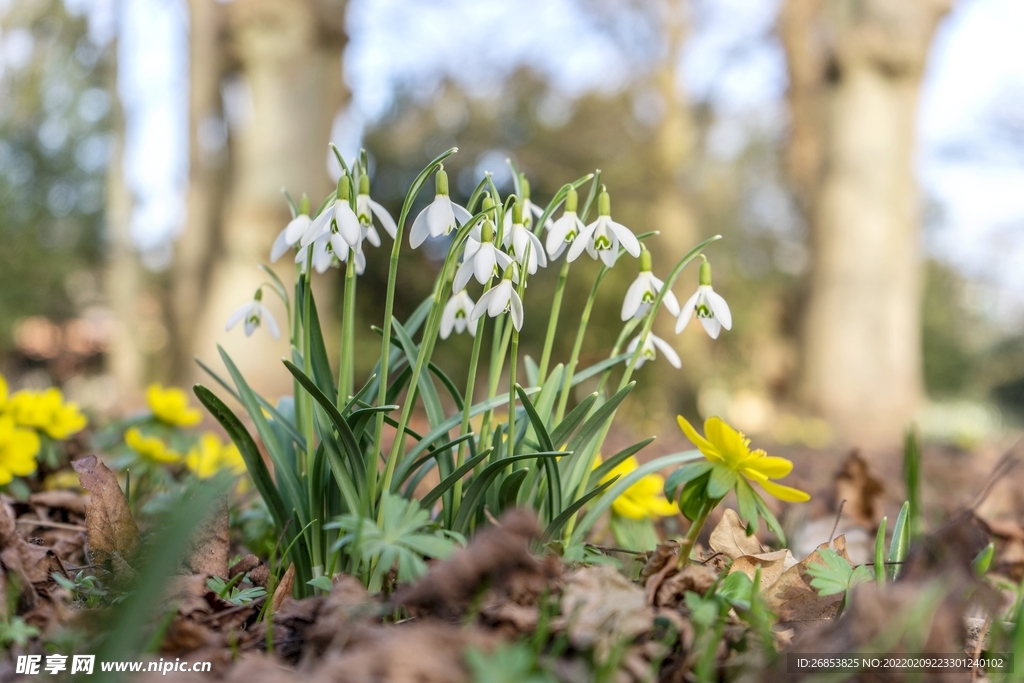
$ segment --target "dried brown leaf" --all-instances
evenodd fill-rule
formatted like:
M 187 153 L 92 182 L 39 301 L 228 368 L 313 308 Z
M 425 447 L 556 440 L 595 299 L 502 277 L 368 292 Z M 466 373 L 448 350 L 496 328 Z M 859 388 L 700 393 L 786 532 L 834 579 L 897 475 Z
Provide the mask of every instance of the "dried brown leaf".
M 597 662 L 604 662 L 614 648 L 652 629 L 655 612 L 648 604 L 643 590 L 620 574 L 616 569 L 606 566 L 595 566 L 578 569 L 569 575 L 561 599 L 561 616 L 573 646 L 582 649 L 593 648 Z
M 662 572 L 669 563 L 674 561 L 678 554 L 679 546 L 679 542 L 675 540 L 668 540 L 658 544 L 653 552 L 647 560 L 641 571 L 640 576 L 641 582 L 645 584 L 653 576 Z
M 821 597 L 810 585 L 812 577 L 807 573 L 807 566 L 813 562 L 825 564 L 818 551 L 829 547 L 829 543 L 824 543 L 806 558 L 782 572 L 777 581 L 763 591 L 767 606 L 778 615 L 780 622 L 802 622 L 830 620 L 835 617 L 842 599 L 842 594 Z M 846 551 L 844 536 L 837 536 L 832 543 L 832 550 L 849 561 Z
M 130 569 L 130 564 L 139 543 L 139 530 L 130 512 L 128 503 L 113 472 L 92 454 L 72 462 L 72 466 L 78 474 L 81 484 L 91 495 L 86 512 L 87 544 L 91 559 L 116 573 L 123 573 Z
M 210 514 L 199 525 L 189 554 L 185 561 L 185 566 L 191 573 L 224 577 L 228 574 L 228 561 L 230 545 L 229 522 L 229 511 L 226 497 L 211 510 Z
M 766 550 L 755 536 L 748 536 L 746 532 L 746 526 L 734 510 L 727 508 L 724 512 L 722 519 L 711 533 L 709 541 L 709 545 L 712 550 L 733 559 L 746 555 L 756 555 L 762 553 Z
M 881 519 L 882 513 L 879 500 L 884 490 L 883 483 L 872 475 L 866 462 L 855 449 L 848 456 L 835 480 L 836 501 L 845 500 L 844 514 L 852 521 L 867 528 L 874 528 Z
M 758 567 L 761 571 L 760 584 L 759 589 L 763 591 L 774 584 L 785 571 L 796 565 L 797 561 L 788 548 L 778 551 L 741 556 L 735 559 L 730 568 L 729 573 L 742 572 L 753 581 Z
M 670 576 L 661 583 L 655 596 L 654 605 L 661 607 L 672 607 L 680 604 L 686 592 L 690 591 L 703 595 L 713 586 L 718 576 L 714 571 L 705 565 L 693 564 L 688 564 L 680 571 Z
M 295 572 L 295 568 L 294 564 L 290 564 L 274 591 L 271 602 L 271 608 L 274 613 L 280 608 L 285 598 L 291 596 L 294 586 Z

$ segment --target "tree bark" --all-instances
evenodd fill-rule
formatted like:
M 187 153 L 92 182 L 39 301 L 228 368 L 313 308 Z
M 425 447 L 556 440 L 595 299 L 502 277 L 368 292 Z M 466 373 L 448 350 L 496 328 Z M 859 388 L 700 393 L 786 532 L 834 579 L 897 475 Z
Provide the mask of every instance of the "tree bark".
M 222 189 L 207 181 L 201 169 L 193 175 L 194 194 L 190 196 L 190 211 L 196 207 L 195 224 L 190 216 L 189 227 L 196 231 L 194 257 L 205 253 L 214 255 L 208 264 L 184 262 L 183 268 L 197 268 L 193 281 L 185 283 L 177 304 L 182 317 L 195 321 L 187 343 L 188 355 L 216 362 L 218 342 L 229 352 L 253 387 L 273 394 L 290 387 L 290 377 L 276 360 L 289 354 L 284 308 L 268 288 L 263 299 L 277 317 L 283 338 L 275 342 L 263 328 L 247 340 L 240 327 L 225 334 L 224 324 L 234 310 L 251 299 L 256 288 L 268 279 L 258 269 L 258 264 L 268 262 L 270 245 L 290 218 L 281 190 L 285 186 L 297 197 L 307 191 L 315 208 L 332 186 L 325 170 L 333 118 L 348 99 L 342 72 L 342 53 L 347 40 L 344 30 L 345 0 L 239 0 L 219 6 L 214 0 L 193 0 L 193 6 L 217 6 L 225 13 L 223 27 L 228 57 L 237 71 L 236 105 L 241 104 L 230 125 L 230 163 Z M 291 281 L 295 269 L 291 259 L 286 255 L 275 266 L 286 283 Z M 201 98 L 212 94 L 212 89 L 197 92 L 193 84 L 193 97 Z M 198 380 L 199 373 L 190 362 L 187 372 Z M 218 101 L 222 83 L 217 81 Z
M 802 336 L 800 392 L 803 399 L 832 423 L 844 440 L 889 444 L 912 421 L 922 390 L 920 319 L 921 273 L 919 196 L 913 167 L 914 128 L 918 95 L 930 43 L 938 23 L 953 0 L 786 0 L 779 29 L 787 54 L 790 79 L 789 99 L 792 121 L 788 163 L 799 201 L 810 227 L 813 258 Z

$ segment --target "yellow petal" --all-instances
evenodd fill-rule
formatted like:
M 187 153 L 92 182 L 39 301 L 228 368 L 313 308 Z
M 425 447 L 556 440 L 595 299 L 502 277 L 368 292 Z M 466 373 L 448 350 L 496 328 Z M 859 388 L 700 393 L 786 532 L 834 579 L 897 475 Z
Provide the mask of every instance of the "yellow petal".
M 762 487 L 769 494 L 780 500 L 788 502 L 807 502 L 810 498 L 810 494 L 800 490 L 766 480 L 759 482 Z
M 683 416 L 677 416 L 677 421 L 681 429 L 685 435 L 702 453 L 708 460 L 720 462 L 722 457 L 715 445 L 700 435 L 688 421 Z
M 625 517 L 638 520 L 647 518 L 647 513 L 643 506 L 639 504 L 628 496 L 624 494 L 615 500 L 612 505 L 613 512 Z
M 753 471 L 770 478 L 777 479 L 784 477 L 790 474 L 793 468 L 793 463 L 785 458 L 764 455 L 764 451 L 754 451 L 753 456 L 744 462 L 743 471 L 745 473 Z M 758 453 L 763 454 L 758 457 Z
M 712 442 L 720 454 L 724 462 L 735 469 L 750 455 L 749 446 L 749 440 L 745 436 L 714 415 L 705 421 L 705 434 L 708 440 Z

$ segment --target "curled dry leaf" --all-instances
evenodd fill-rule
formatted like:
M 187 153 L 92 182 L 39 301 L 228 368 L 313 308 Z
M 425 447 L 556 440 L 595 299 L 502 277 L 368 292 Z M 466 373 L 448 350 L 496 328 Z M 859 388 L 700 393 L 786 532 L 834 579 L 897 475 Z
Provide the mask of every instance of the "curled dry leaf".
M 271 608 L 272 612 L 277 612 L 286 598 L 291 596 L 294 586 L 295 572 L 295 568 L 294 564 L 290 564 L 274 591 L 271 602 Z
M 678 554 L 679 546 L 678 541 L 671 539 L 658 544 L 655 549 L 650 555 L 640 573 L 641 583 L 646 584 L 651 577 L 662 572 L 669 563 L 674 561 Z
M 742 556 L 734 559 L 728 573 L 741 572 L 753 581 L 758 569 L 761 570 L 760 584 L 759 589 L 763 591 L 777 582 L 783 573 L 798 563 L 789 549 Z
M 822 597 L 810 585 L 812 577 L 807 573 L 807 566 L 813 562 L 825 564 L 818 551 L 829 547 L 829 543 L 823 543 L 805 559 L 795 564 L 781 573 L 776 581 L 763 592 L 768 608 L 779 616 L 779 622 L 809 622 L 830 620 L 836 616 L 843 595 L 839 594 Z M 832 549 L 839 555 L 849 561 L 846 549 L 844 536 L 837 536 L 832 543 Z
M 882 515 L 879 499 L 884 490 L 883 484 L 871 474 L 868 464 L 855 449 L 849 455 L 836 477 L 835 483 L 836 501 L 846 501 L 843 511 L 849 520 L 867 528 L 873 528 L 880 522 Z
M 212 508 L 209 515 L 202 521 L 197 529 L 189 554 L 185 560 L 185 567 L 190 573 L 225 577 L 228 572 L 228 562 L 230 542 L 229 527 L 229 512 L 227 500 L 225 497 Z
M 620 574 L 616 569 L 608 566 L 595 566 L 581 568 L 568 575 L 561 599 L 561 618 L 573 646 L 582 649 L 593 648 L 596 660 L 604 663 L 614 648 L 647 632 L 652 628 L 655 611 L 649 607 L 643 590 Z
M 72 466 L 78 474 L 81 485 L 92 494 L 86 511 L 87 547 L 93 561 L 116 573 L 133 574 L 130 564 L 139 543 L 139 530 L 130 512 L 128 503 L 114 474 L 93 454 L 72 462 Z
M 686 592 L 691 591 L 698 594 L 703 595 L 713 586 L 718 576 L 715 571 L 704 565 L 692 564 L 687 565 L 680 571 L 670 576 L 661 583 L 654 597 L 654 605 L 661 607 L 675 607 L 681 603 Z
M 446 560 L 434 563 L 425 577 L 415 584 L 399 591 L 394 597 L 394 602 L 424 612 L 444 617 L 457 616 L 485 583 L 492 589 L 504 587 L 519 575 L 544 576 L 544 567 L 529 551 L 529 540 L 539 537 L 541 532 L 533 513 L 523 510 L 512 510 L 502 515 L 499 526 L 487 528 L 477 534 L 466 548 L 459 550 Z
M 709 541 L 709 545 L 712 550 L 733 559 L 746 555 L 757 555 L 766 551 L 756 537 L 746 533 L 746 526 L 734 510 L 726 508 L 721 520 L 711 533 Z

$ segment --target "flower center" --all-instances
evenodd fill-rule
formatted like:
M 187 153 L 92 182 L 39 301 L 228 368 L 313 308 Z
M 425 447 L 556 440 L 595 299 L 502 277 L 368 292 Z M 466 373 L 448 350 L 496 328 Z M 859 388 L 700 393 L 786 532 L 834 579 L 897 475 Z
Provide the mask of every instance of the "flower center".
M 643 293 L 642 298 L 642 303 L 650 304 L 654 302 L 655 298 L 655 292 L 652 290 L 648 290 Z
M 696 313 L 699 318 L 714 318 L 714 313 L 707 304 L 701 303 L 696 306 Z

